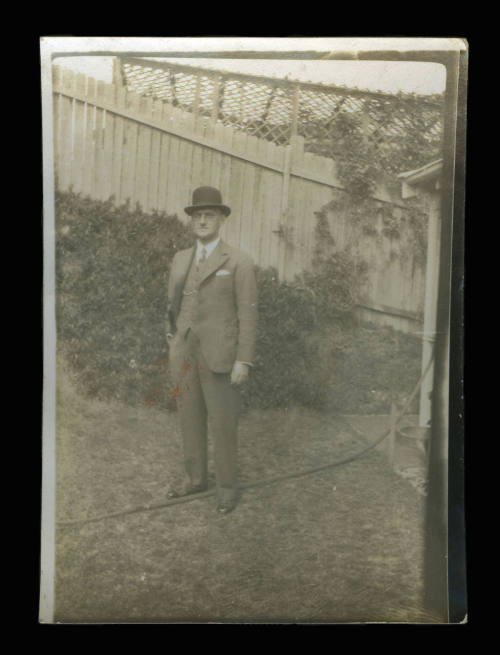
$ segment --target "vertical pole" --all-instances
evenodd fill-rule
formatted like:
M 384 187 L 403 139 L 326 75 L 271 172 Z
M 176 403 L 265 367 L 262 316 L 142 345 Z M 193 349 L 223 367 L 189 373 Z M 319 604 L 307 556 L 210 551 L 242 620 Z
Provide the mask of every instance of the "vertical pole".
M 243 125 L 244 114 L 243 116 L 244 96 L 244 91 L 245 85 L 243 81 L 239 81 L 239 105 L 238 116 L 237 120 L 239 125 Z
M 200 98 L 201 86 L 201 75 L 197 74 L 196 78 L 195 99 L 194 97 L 193 112 L 195 125 L 197 124 L 199 113 Z
M 439 276 L 440 238 L 441 223 L 440 216 L 440 195 L 432 190 L 429 199 L 429 216 L 427 240 L 427 253 L 425 303 L 423 334 L 422 361 L 422 373 L 431 358 L 435 340 L 437 313 L 437 300 Z M 433 364 L 422 382 L 420 393 L 419 418 L 419 427 L 426 427 L 431 419 L 431 396 L 433 381 Z
M 292 144 L 297 134 L 298 122 L 298 116 L 300 96 L 300 87 L 297 83 L 294 87 L 293 94 L 292 116 L 291 125 L 291 136 L 290 141 Z
M 280 224 L 285 233 L 281 236 L 281 255 L 279 261 L 279 270 L 278 272 L 280 279 L 284 279 L 286 274 L 286 270 L 287 250 L 286 231 L 288 215 L 290 176 L 293 162 L 293 154 L 296 142 L 298 119 L 298 114 L 300 95 L 300 86 L 296 84 L 293 90 L 292 111 L 290 137 L 290 143 L 285 148 L 283 167 L 283 176 L 281 200 L 280 213 Z
M 220 75 L 214 77 L 213 102 L 211 119 L 214 124 L 217 123 L 219 111 L 219 103 L 220 89 L 222 78 Z
M 115 87 L 116 91 L 117 90 L 123 87 L 122 63 L 120 57 L 114 57 L 112 61 L 112 83 Z

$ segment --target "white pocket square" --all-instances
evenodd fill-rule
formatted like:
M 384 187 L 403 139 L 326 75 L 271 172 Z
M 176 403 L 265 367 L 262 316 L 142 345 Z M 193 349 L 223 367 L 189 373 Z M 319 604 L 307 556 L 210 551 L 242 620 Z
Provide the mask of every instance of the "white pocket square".
M 221 269 L 216 272 L 216 276 L 219 276 L 230 275 L 230 271 L 223 269 Z

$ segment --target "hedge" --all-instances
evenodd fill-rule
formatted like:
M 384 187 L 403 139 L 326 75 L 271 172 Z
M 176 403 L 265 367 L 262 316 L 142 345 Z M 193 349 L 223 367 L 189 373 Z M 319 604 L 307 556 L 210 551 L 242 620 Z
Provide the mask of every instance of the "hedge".
M 193 244 L 190 231 L 177 217 L 159 213 L 145 214 L 138 208 L 91 200 L 70 192 L 56 194 L 56 263 L 58 348 L 84 394 L 95 398 L 156 406 L 173 409 L 172 394 L 168 384 L 168 348 L 165 338 L 166 291 L 170 265 L 174 253 Z M 354 302 L 363 271 L 341 252 L 327 254 L 319 251 L 315 269 L 290 283 L 280 282 L 274 269 L 257 269 L 259 293 L 259 317 L 256 364 L 243 393 L 246 408 L 282 407 L 299 405 L 352 413 L 386 412 L 391 396 L 408 393 L 418 377 L 420 364 L 419 340 L 392 330 L 358 325 L 354 313 Z

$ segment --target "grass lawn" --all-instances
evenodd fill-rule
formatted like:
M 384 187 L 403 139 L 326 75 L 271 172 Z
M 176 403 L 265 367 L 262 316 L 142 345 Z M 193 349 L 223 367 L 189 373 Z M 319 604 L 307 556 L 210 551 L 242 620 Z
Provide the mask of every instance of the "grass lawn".
M 226 517 L 216 514 L 214 496 L 183 504 L 77 525 L 58 525 L 56 541 L 55 621 L 76 623 L 165 622 L 433 622 L 423 609 L 423 499 L 408 482 L 390 471 L 381 452 L 374 452 L 349 464 L 285 482 L 245 490 L 238 508 Z M 177 476 L 180 465 L 180 448 L 176 414 L 154 408 L 95 402 L 79 396 L 63 375 L 58 392 L 57 437 L 57 521 L 83 519 L 166 500 L 166 483 Z M 240 480 L 246 482 L 324 464 L 360 450 L 368 441 L 351 429 L 345 419 L 308 410 L 247 412 L 240 425 Z M 374 421 L 369 439 L 374 439 L 387 423 Z

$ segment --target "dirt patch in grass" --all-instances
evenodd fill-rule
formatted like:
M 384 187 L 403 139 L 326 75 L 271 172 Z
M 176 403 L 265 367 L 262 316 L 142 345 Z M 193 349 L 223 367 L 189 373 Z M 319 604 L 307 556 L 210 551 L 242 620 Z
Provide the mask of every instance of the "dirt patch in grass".
M 213 496 L 166 508 L 112 518 L 99 522 L 57 527 L 55 620 L 62 622 L 333 622 L 373 621 L 418 622 L 434 621 L 423 609 L 423 500 L 407 481 L 390 472 L 381 452 L 374 452 L 347 465 L 281 483 L 244 490 L 238 509 L 226 517 L 217 515 Z M 166 500 L 166 485 L 179 474 L 180 450 L 176 415 L 153 408 L 132 408 L 116 403 L 102 403 L 78 397 L 67 381 L 59 387 L 57 423 L 57 521 L 82 519 Z M 324 464 L 361 450 L 368 441 L 352 431 L 345 419 L 302 409 L 289 411 L 252 411 L 243 416 L 240 431 L 240 478 L 243 483 Z

